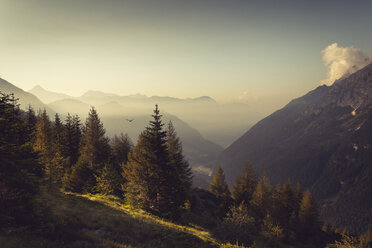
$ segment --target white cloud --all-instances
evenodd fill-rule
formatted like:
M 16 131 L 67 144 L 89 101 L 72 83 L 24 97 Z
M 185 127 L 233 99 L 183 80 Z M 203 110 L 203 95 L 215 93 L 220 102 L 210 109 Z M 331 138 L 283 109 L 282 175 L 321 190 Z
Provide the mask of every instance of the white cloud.
M 327 67 L 327 78 L 321 81 L 321 84 L 332 85 L 334 81 L 350 74 L 362 68 L 372 62 L 371 56 L 357 48 L 352 47 L 340 47 L 337 43 L 333 43 L 325 48 L 322 52 L 322 58 L 324 62 Z

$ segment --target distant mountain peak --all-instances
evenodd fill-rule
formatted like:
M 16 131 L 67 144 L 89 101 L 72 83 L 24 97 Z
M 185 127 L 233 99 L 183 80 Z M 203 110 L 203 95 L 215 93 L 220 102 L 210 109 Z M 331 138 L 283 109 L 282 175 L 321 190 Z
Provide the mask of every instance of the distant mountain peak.
M 64 99 L 68 98 L 72 98 L 72 96 L 67 95 L 67 94 L 55 92 L 47 90 L 41 86 L 39 85 L 37 85 L 32 88 L 32 89 L 27 92 L 29 92 L 35 95 L 44 102 L 47 103 L 49 103 Z
M 116 94 L 108 93 L 102 91 L 96 90 L 90 90 L 86 92 L 81 96 L 80 96 L 81 98 L 96 97 L 108 97 L 117 96 Z
M 28 91 L 39 90 L 45 90 L 43 87 L 39 85 L 35 85 L 31 90 Z
M 33 107 L 35 111 L 46 109 L 49 114 L 53 115 L 55 112 L 51 109 L 46 106 L 38 97 L 31 93 L 25 91 L 20 88 L 1 78 L 0 79 L 0 91 L 6 94 L 14 94 L 15 97 L 19 99 L 18 102 L 20 105 L 21 109 L 27 109 L 30 104 Z
M 191 100 L 197 101 L 212 102 L 216 102 L 212 97 L 208 96 L 202 96 L 194 98 Z

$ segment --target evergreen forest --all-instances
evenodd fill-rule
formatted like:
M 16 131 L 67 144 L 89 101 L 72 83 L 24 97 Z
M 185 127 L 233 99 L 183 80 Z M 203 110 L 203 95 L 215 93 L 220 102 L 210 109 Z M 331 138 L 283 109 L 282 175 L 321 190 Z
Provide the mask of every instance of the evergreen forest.
M 285 184 L 272 185 L 267 174 L 257 175 L 248 160 L 231 188 L 227 184 L 221 166 L 214 171 L 208 190 L 194 187 L 192 170 L 183 153 L 181 141 L 172 122 L 164 123 L 159 106 L 155 106 L 151 120 L 135 142 L 123 133 L 108 137 L 96 109 L 92 107 L 86 120 L 81 120 L 78 115 L 48 116 L 46 111 L 35 111 L 30 105 L 26 112 L 19 108 L 18 101 L 13 95 L 0 93 L 0 247 L 216 247 L 242 247 L 259 248 L 263 247 L 344 248 L 363 248 L 372 247 L 372 233 L 369 229 L 365 234 L 350 233 L 346 230 L 337 230 L 320 222 L 317 205 L 309 190 L 303 188 L 299 183 L 288 180 Z

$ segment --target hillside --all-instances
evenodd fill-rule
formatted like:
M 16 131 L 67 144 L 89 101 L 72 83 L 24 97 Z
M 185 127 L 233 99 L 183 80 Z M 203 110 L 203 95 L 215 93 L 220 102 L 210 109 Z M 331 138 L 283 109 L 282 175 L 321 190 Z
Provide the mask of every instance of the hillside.
M 292 101 L 282 109 L 260 121 L 221 154 L 218 161 L 222 164 L 230 183 L 235 179 L 244 163 L 249 160 L 257 171 L 266 170 L 273 183 L 283 182 L 290 178 L 294 183 L 298 181 L 312 191 L 320 206 L 323 220 L 334 225 L 339 228 L 347 227 L 350 231 L 359 232 L 366 230 L 372 221 L 372 187 L 372 151 L 372 96 L 372 63 L 366 67 L 344 79 L 336 81 L 332 86 L 321 86 L 302 97 Z
M 43 186 L 40 193 L 35 199 L 35 203 L 43 207 L 38 210 L 42 219 L 37 227 L 27 229 L 0 230 L 0 244 L 2 248 L 26 247 L 31 248 L 58 247 L 69 248 L 92 247 L 133 248 L 168 247 L 187 248 L 191 247 L 232 248 L 270 248 L 274 246 L 280 248 L 314 248 L 310 245 L 298 245 L 294 246 L 278 242 L 273 243 L 261 236 L 256 236 L 253 246 L 235 245 L 219 239 L 208 229 L 197 224 L 207 217 L 196 214 L 189 214 L 183 218 L 182 223 L 176 223 L 153 215 L 141 210 L 132 208 L 117 197 L 97 194 L 80 194 L 63 192 Z
M 40 109 L 41 110 L 46 109 L 49 114 L 54 115 L 55 112 L 50 108 L 47 106 L 34 95 L 23 90 L 19 88 L 5 80 L 0 78 L 0 91 L 6 94 L 9 94 L 14 93 L 15 98 L 19 98 L 19 100 L 20 108 L 26 110 L 30 104 L 34 109 L 36 111 Z
M 44 188 L 36 200 L 39 204 L 43 204 L 44 209 L 39 211 L 45 211 L 50 214 L 43 217 L 49 217 L 50 224 L 48 221 L 38 230 L 29 231 L 27 236 L 24 231 L 21 236 L 17 231 L 6 233 L 0 233 L 0 243 L 2 248 L 25 247 L 82 247 L 179 247 L 234 247 L 232 246 L 224 246 L 221 242 L 217 240 L 206 230 L 202 228 L 176 224 L 149 214 L 140 210 L 135 210 L 124 204 L 118 198 L 99 195 L 84 195 L 69 193 L 64 193 Z

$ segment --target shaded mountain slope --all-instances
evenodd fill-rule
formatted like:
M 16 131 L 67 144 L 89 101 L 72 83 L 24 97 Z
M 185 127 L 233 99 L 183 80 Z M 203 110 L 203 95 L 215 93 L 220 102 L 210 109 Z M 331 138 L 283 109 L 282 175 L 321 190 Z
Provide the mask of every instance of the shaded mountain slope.
M 235 179 L 245 162 L 250 161 L 257 171 L 266 170 L 274 183 L 283 182 L 289 178 L 294 182 L 298 181 L 306 187 L 311 189 L 321 207 L 322 217 L 326 222 L 358 232 L 365 230 L 372 221 L 372 147 L 372 64 L 346 78 L 335 82 L 332 86 L 321 86 L 302 97 L 292 101 L 282 109 L 260 121 L 221 154 L 219 160 L 226 173 L 227 179 L 230 183 Z
M 29 104 L 33 107 L 35 111 L 46 109 L 48 113 L 49 114 L 53 115 L 55 113 L 52 109 L 47 106 L 35 96 L 34 95 L 23 90 L 19 88 L 5 80 L 0 78 L 0 91 L 6 94 L 10 94 L 13 93 L 15 97 L 15 98 L 19 98 L 18 104 L 19 103 L 20 104 L 20 108 L 24 110 L 28 108 Z

